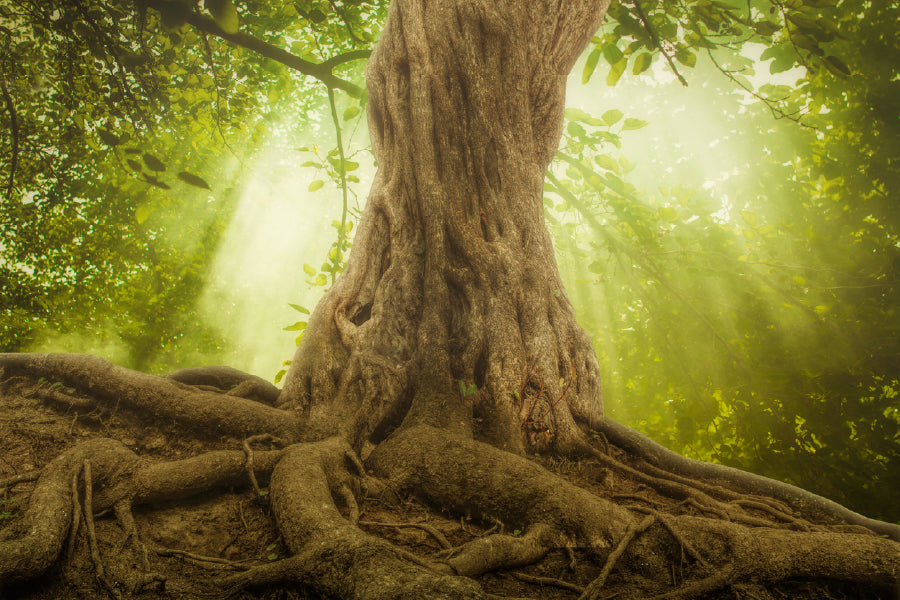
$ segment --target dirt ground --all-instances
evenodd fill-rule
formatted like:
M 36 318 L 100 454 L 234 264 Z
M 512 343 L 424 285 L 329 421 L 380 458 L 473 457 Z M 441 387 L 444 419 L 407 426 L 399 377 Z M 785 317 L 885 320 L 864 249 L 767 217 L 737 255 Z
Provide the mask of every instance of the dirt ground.
M 135 517 L 141 539 L 155 547 L 179 551 L 168 556 L 149 552 L 151 568 L 165 577 L 133 597 L 177 599 L 194 598 L 205 589 L 204 597 L 225 597 L 210 581 L 239 569 L 287 557 L 287 551 L 275 527 L 267 504 L 258 502 L 250 485 L 169 503 L 135 507 Z M 163 427 L 146 424 L 127 412 L 78 414 L 71 408 L 0 391 L 0 479 L 35 472 L 67 448 L 90 438 L 109 437 L 119 440 L 148 461 L 182 459 L 212 449 L 240 449 L 242 441 L 232 438 L 211 439 L 177 426 Z M 375 497 L 361 503 L 360 527 L 419 556 L 434 559 L 443 550 L 436 537 L 421 528 L 395 525 L 426 524 L 440 532 L 453 547 L 490 531 L 493 525 L 451 516 L 426 507 L 411 498 Z M 98 583 L 83 526 L 68 561 L 60 561 L 41 578 L 0 590 L 0 600 L 107 599 L 112 595 Z M 99 549 L 107 575 L 115 588 L 127 570 L 139 569 L 139 560 L 112 514 L 102 514 L 95 519 Z M 748 585 L 733 588 L 706 597 L 735 599 L 804 598 L 876 598 L 837 584 L 791 581 L 772 591 Z M 574 565 L 567 553 L 559 549 L 539 563 L 516 571 L 527 576 L 556 579 L 584 587 L 597 576 L 601 568 L 583 552 L 574 551 Z M 479 578 L 484 590 L 503 596 L 541 598 L 549 600 L 578 598 L 578 591 L 521 579 L 511 573 L 492 573 Z M 543 465 L 578 484 L 604 494 L 604 471 L 594 462 L 574 463 L 549 461 Z M 0 529 L 12 525 L 27 509 L 32 483 L 22 483 L 0 493 Z M 319 597 L 294 583 L 243 590 L 231 598 L 281 600 Z M 628 566 L 641 569 L 675 569 L 672 565 L 643 564 Z M 222 565 L 188 556 L 224 559 Z M 616 486 L 617 497 L 628 497 L 629 490 Z M 617 575 L 615 570 L 607 583 L 613 588 Z M 119 589 L 123 598 L 131 597 L 131 590 Z

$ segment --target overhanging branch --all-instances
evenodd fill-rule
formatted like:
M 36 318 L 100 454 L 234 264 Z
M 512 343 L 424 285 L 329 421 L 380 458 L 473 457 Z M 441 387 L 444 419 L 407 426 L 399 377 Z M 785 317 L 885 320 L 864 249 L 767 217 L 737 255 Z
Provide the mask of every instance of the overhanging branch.
M 7 196 L 11 201 L 14 189 L 15 172 L 17 168 L 18 154 L 18 143 L 19 133 L 16 109 L 11 96 L 8 91 L 5 79 L 0 78 L 0 87 L 6 107 L 10 117 L 11 151 L 10 170 L 7 188 Z
M 355 55 L 351 58 L 341 61 L 334 62 L 336 57 L 324 63 L 315 63 L 307 61 L 271 44 L 253 36 L 240 32 L 232 34 L 226 32 L 219 27 L 213 19 L 198 13 L 192 12 L 187 18 L 187 23 L 199 30 L 249 50 L 284 65 L 289 68 L 303 74 L 316 78 L 330 88 L 340 89 L 355 97 L 361 97 L 365 94 L 363 88 L 334 75 L 331 68 L 354 58 L 364 58 L 365 56 L 349 53 L 340 56 Z M 147 5 L 159 11 L 164 4 L 165 0 L 150 0 Z

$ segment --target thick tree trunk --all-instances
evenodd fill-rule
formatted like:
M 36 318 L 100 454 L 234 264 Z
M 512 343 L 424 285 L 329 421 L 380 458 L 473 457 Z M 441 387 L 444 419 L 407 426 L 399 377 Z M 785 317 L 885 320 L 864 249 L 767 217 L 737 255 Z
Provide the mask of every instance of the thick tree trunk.
M 791 578 L 849 581 L 882 598 L 896 588 L 900 566 L 900 527 L 867 519 L 801 490 L 722 467 L 688 461 L 603 418 L 597 361 L 564 293 L 542 215 L 542 178 L 560 136 L 566 75 L 603 15 L 607 0 L 394 0 L 382 38 L 369 63 L 370 125 L 379 169 L 346 272 L 315 310 L 281 394 L 264 382 L 226 368 L 188 369 L 162 377 L 143 375 L 85 355 L 0 355 L 0 395 L 14 407 L 36 399 L 78 414 L 55 422 L 56 437 L 70 439 L 77 421 L 107 411 L 96 434 L 33 472 L 0 478 L 0 489 L 34 482 L 27 513 L 0 530 L 0 586 L 37 577 L 62 556 L 72 565 L 89 552 L 95 568 L 84 575 L 116 597 L 120 591 L 206 595 L 211 584 L 228 597 L 245 587 L 294 581 L 326 597 L 362 600 L 495 598 L 471 578 L 542 562 L 538 571 L 511 574 L 519 581 L 560 586 L 587 599 L 602 595 L 688 599 L 733 586 L 782 585 Z M 249 556 L 266 553 L 254 566 L 154 544 L 148 515 L 134 515 L 131 507 L 225 490 L 249 480 L 253 502 L 267 502 L 288 557 L 272 554 L 271 529 L 243 516 L 243 501 L 234 499 L 232 525 L 248 539 Z M 465 537 L 454 546 L 431 524 L 359 519 L 366 510 L 402 512 L 409 497 L 440 511 L 500 528 Z M 184 459 L 176 448 L 164 461 L 135 453 L 133 432 L 149 428 L 174 444 L 173 424 L 218 441 Z M 543 458 L 515 455 L 552 448 L 563 453 L 584 452 L 599 475 L 564 477 L 539 465 Z M 421 556 L 371 532 L 408 525 L 426 527 L 445 550 Z M 235 569 L 215 579 L 186 577 L 181 558 Z M 122 534 L 95 532 L 93 514 L 111 508 Z M 540 575 L 549 564 L 582 584 Z M 136 423 L 115 418 L 120 409 L 141 416 Z M 594 424 L 597 441 L 583 435 Z M 55 589 L 75 589 L 65 578 Z M 377 446 L 358 456 L 368 440 Z
M 383 35 L 368 64 L 369 124 L 378 170 L 346 270 L 315 311 L 286 379 L 280 403 L 307 410 L 316 431 L 344 433 L 358 449 L 369 439 L 376 442 L 402 422 L 423 422 L 472 435 L 499 447 L 515 450 L 577 447 L 577 421 L 589 421 L 602 415 L 599 369 L 590 341 L 576 323 L 559 275 L 542 211 L 542 181 L 561 134 L 566 76 L 604 15 L 609 0 L 401 0 L 392 3 Z

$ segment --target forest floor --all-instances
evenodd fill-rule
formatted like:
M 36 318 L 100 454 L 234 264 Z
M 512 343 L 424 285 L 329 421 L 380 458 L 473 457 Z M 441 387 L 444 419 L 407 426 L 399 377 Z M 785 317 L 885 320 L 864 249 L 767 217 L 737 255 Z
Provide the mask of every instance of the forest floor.
M 181 551 L 169 557 L 149 552 L 151 568 L 166 578 L 165 584 L 157 584 L 135 597 L 177 599 L 198 597 L 190 591 L 205 588 L 210 597 L 223 597 L 211 582 L 215 578 L 286 557 L 289 553 L 275 526 L 269 507 L 255 498 L 255 491 L 249 485 L 164 503 L 133 508 L 141 540 L 155 547 Z M 0 479 L 35 472 L 70 447 L 93 438 L 106 437 L 118 440 L 149 462 L 182 459 L 212 450 L 241 449 L 241 440 L 232 438 L 211 439 L 174 424 L 169 428 L 142 422 L 129 412 L 79 414 L 61 407 L 16 394 L 0 394 Z M 492 531 L 491 525 L 436 512 L 411 498 L 392 497 L 366 498 L 360 505 L 360 528 L 424 558 L 436 559 L 443 549 L 436 536 L 410 524 L 431 526 L 454 547 Z M 112 596 L 98 582 L 83 524 L 70 557 L 58 562 L 39 579 L 7 587 L 0 594 L 4 600 L 108 599 Z M 733 587 L 704 597 L 711 599 L 806 599 L 879 598 L 868 594 L 861 596 L 852 587 L 820 582 L 788 581 L 775 590 L 749 585 Z M 114 588 L 126 570 L 138 569 L 139 560 L 112 513 L 95 517 L 97 540 L 107 576 Z M 584 551 L 574 551 L 574 565 L 565 550 L 553 551 L 539 563 L 516 570 L 526 576 L 555 579 L 583 587 L 597 577 L 601 568 Z M 521 579 L 508 572 L 486 574 L 478 579 L 485 590 L 501 596 L 543 598 L 549 600 L 578 598 L 578 591 Z M 590 461 L 578 463 L 546 461 L 542 465 L 578 485 L 609 497 L 600 464 Z M 20 484 L 0 496 L 0 529 L 13 524 L 27 509 L 33 482 Z M 319 597 L 294 583 L 246 589 L 231 597 L 239 599 L 281 600 Z M 616 482 L 615 497 L 621 500 L 640 490 L 628 490 L 628 482 Z M 671 570 L 674 578 L 679 577 L 675 565 L 641 564 L 629 568 Z M 187 558 L 187 554 L 222 560 L 222 564 Z M 617 576 L 615 569 L 606 584 L 614 590 Z M 122 597 L 130 597 L 129 590 L 121 589 Z

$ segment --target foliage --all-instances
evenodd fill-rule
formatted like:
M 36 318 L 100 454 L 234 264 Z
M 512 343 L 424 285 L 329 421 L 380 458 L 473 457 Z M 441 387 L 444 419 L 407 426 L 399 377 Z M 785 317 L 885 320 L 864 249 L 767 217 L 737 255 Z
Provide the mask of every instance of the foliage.
M 46 338 L 78 334 L 79 349 L 110 355 L 119 362 L 142 370 L 159 370 L 197 361 L 196 355 L 214 356 L 227 345 L 212 324 L 197 323 L 191 315 L 236 200 L 244 164 L 280 120 L 281 107 L 313 114 L 322 101 L 310 92 L 315 82 L 297 77 L 284 65 L 185 23 L 190 7 L 179 2 L 162 3 L 162 10 L 135 11 L 132 2 L 109 1 L 92 5 L 78 2 L 0 3 L 0 41 L 5 109 L 0 117 L 5 135 L 0 142 L 4 194 L 0 204 L 0 293 L 3 297 L 0 343 L 5 350 L 26 349 Z M 237 10 L 242 28 L 255 34 L 258 41 L 285 44 L 304 59 L 320 61 L 356 47 L 359 38 L 372 39 L 370 16 L 377 26 L 382 8 L 365 2 L 337 14 L 327 3 L 296 3 L 278 7 L 242 5 Z M 231 1 L 210 7 L 212 15 L 233 19 Z M 336 66 L 350 73 L 353 66 Z
M 708 60 L 696 61 L 690 84 L 706 90 L 684 100 L 705 102 L 706 125 L 717 151 L 735 140 L 757 151 L 738 160 L 728 174 L 711 181 L 702 171 L 702 157 L 682 160 L 675 184 L 655 189 L 639 188 L 628 174 L 643 161 L 641 172 L 665 172 L 673 157 L 653 155 L 625 157 L 622 132 L 629 129 L 621 111 L 608 111 L 598 118 L 570 109 L 559 166 L 550 174 L 546 202 L 563 261 L 579 261 L 568 290 L 605 366 L 605 398 L 615 417 L 629 422 L 671 447 L 703 459 L 723 462 L 792 482 L 884 519 L 900 519 L 889 493 L 900 484 L 900 403 L 897 398 L 898 347 L 897 287 L 900 246 L 896 208 L 891 205 L 900 185 L 896 64 L 900 50 L 891 32 L 897 9 L 846 3 L 822 8 L 841 30 L 819 41 L 828 51 L 801 50 L 790 60 L 782 57 L 787 37 L 795 34 L 791 10 L 777 4 L 788 22 L 760 58 L 772 57 L 772 73 L 797 65 L 806 66 L 795 86 L 765 84 L 751 94 L 766 101 L 752 103 L 731 74 L 714 67 L 745 61 L 727 46 L 709 50 Z M 641 117 L 650 121 L 686 111 L 662 92 L 641 108 Z M 828 56 L 846 56 L 854 77 L 828 66 Z M 624 37 L 628 30 L 620 24 L 614 29 Z M 793 114 L 795 120 L 770 118 Z M 594 275 L 585 279 L 583 265 Z
M 825 0 L 638 0 L 615 3 L 585 59 L 581 78 L 594 86 L 622 84 L 623 78 L 659 76 L 661 64 L 697 92 L 684 101 L 708 103 L 710 113 L 723 116 L 718 135 L 756 149 L 727 176 L 711 182 L 685 157 L 628 154 L 629 134 L 684 108 L 663 92 L 639 108 L 567 112 L 566 140 L 546 187 L 547 216 L 564 266 L 577 264 L 567 289 L 605 367 L 606 402 L 612 413 L 676 449 L 796 482 L 876 516 L 899 520 L 897 511 L 874 490 L 897 488 L 900 430 L 897 286 L 900 258 L 895 200 L 900 192 L 896 8 L 889 3 Z M 219 352 L 226 344 L 212 323 L 201 323 L 192 315 L 254 153 L 263 141 L 279 133 L 289 154 L 299 136 L 321 136 L 320 145 L 305 145 L 306 166 L 320 171 L 309 192 L 342 191 L 341 218 L 321 266 L 304 268 L 309 283 L 325 289 L 341 271 L 351 243 L 353 193 L 359 158 L 346 150 L 342 124 L 358 128 L 364 102 L 360 97 L 361 63 L 382 25 L 386 1 L 206 2 L 203 8 L 182 0 L 41 2 L 0 0 L 0 132 L 0 347 L 21 350 L 54 335 L 79 333 L 84 351 L 123 344 L 114 360 L 142 370 L 162 370 Z M 772 75 L 799 72 L 797 84 L 756 84 L 754 55 L 767 62 Z M 648 189 L 636 174 L 674 167 L 679 175 L 661 189 Z M 302 336 L 305 319 L 285 328 Z M 300 116 L 286 126 L 280 113 Z

